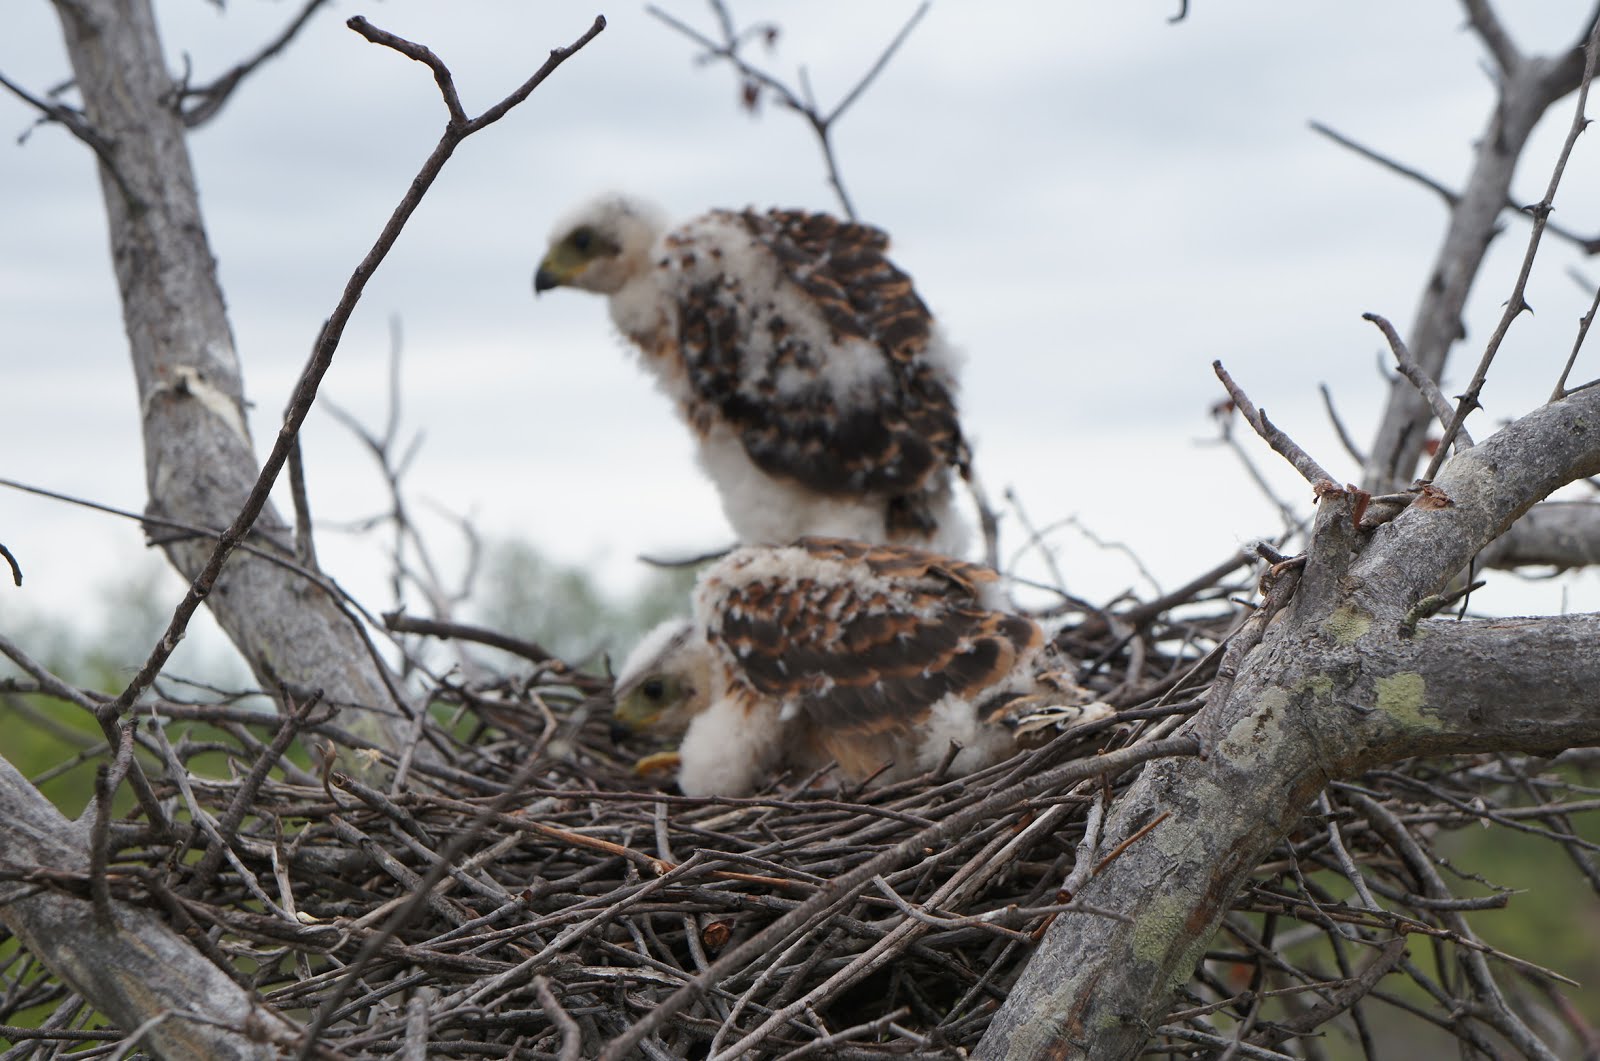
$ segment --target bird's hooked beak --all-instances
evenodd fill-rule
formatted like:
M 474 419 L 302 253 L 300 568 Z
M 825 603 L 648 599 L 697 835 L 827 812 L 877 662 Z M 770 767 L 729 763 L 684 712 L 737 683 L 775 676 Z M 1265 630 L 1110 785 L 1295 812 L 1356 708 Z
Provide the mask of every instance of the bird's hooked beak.
M 538 267 L 534 277 L 533 287 L 536 295 L 545 291 L 565 284 L 567 280 L 545 262 Z

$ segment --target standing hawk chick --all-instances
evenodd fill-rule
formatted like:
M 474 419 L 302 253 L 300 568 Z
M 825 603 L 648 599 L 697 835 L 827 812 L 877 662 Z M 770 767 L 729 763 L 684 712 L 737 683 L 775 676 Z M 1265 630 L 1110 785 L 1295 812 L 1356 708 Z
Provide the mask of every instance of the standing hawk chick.
M 558 224 L 534 279 L 535 292 L 566 285 L 608 295 L 612 319 L 674 402 L 698 441 L 699 461 L 718 489 L 727 518 L 743 543 L 783 543 L 811 533 L 962 551 L 967 532 L 952 505 L 952 474 L 969 475 L 969 452 L 956 417 L 954 356 L 907 276 L 886 258 L 888 238 L 877 228 L 802 211 L 714 211 L 670 230 L 654 207 L 612 194 L 591 202 Z
M 615 722 L 619 728 L 678 739 L 679 787 L 688 795 L 746 795 L 780 769 L 809 772 L 835 761 L 847 779 L 911 777 L 940 765 L 954 741 L 962 747 L 950 766 L 955 773 L 972 772 L 1011 754 L 1035 717 L 1017 710 L 1031 701 L 1060 699 L 1035 695 L 1048 686 L 1042 629 L 1032 620 L 1006 611 L 998 596 L 998 575 L 986 568 L 910 547 L 878 546 L 843 539 L 807 538 L 785 547 L 748 547 L 732 553 L 703 574 L 693 595 L 693 618 L 666 622 L 641 641 L 621 670 L 615 684 Z M 1110 709 L 1094 705 L 1051 713 L 1052 725 L 1103 717 Z

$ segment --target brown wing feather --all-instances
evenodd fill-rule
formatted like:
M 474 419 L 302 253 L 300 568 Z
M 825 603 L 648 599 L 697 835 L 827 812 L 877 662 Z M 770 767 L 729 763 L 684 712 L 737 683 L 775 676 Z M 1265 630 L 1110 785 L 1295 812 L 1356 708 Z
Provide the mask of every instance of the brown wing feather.
M 838 758 L 859 756 L 881 766 L 926 717 L 933 703 L 950 694 L 970 700 L 1005 679 L 1019 663 L 1042 647 L 1042 630 L 1029 619 L 984 606 L 978 589 L 997 577 L 987 569 L 920 550 L 894 546 L 872 546 L 836 539 L 805 539 L 786 549 L 746 550 L 734 555 L 710 576 L 714 591 L 702 602 L 716 612 L 707 621 L 708 634 L 729 667 L 731 684 L 786 707 L 805 731 L 800 737 Z M 757 555 L 794 563 L 767 563 L 753 576 Z
M 871 405 L 840 405 L 819 366 L 828 353 L 798 339 L 793 326 L 763 293 L 742 290 L 738 278 L 717 273 L 687 287 L 679 302 L 678 339 L 689 386 L 687 417 L 703 434 L 714 420 L 726 421 L 737 433 L 752 461 L 764 470 L 827 495 L 876 495 L 890 498 L 891 531 L 931 532 L 930 494 L 945 489 L 943 470 L 952 466 L 965 476 L 970 459 L 957 417 L 949 377 L 927 356 L 932 336 L 932 318 L 909 280 L 887 257 L 888 237 L 876 228 L 807 212 L 774 210 L 763 214 L 718 212 L 714 217 L 733 224 L 773 257 L 783 281 L 802 290 L 837 342 L 855 339 L 875 345 L 885 360 L 886 377 Z M 812 373 L 816 382 L 797 391 L 778 387 L 774 380 L 786 368 Z M 694 255 L 686 237 L 668 237 L 678 255 Z M 689 268 L 699 259 L 679 257 Z

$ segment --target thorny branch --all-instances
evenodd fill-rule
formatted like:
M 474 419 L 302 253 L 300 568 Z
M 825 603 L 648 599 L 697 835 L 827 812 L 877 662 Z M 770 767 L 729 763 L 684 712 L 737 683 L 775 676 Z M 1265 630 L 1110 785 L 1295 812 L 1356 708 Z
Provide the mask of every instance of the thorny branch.
M 1483 353 L 1466 390 L 1460 397 L 1449 425 L 1423 476 L 1428 481 L 1435 477 L 1466 417 L 1479 406 L 1479 398 L 1490 366 L 1513 321 L 1529 307 L 1525 299 L 1526 286 L 1566 165 L 1578 138 L 1588 126 L 1585 109 L 1600 50 L 1600 18 L 1592 23 L 1584 50 L 1584 63 L 1573 119 L 1551 175 L 1543 199 L 1528 208 L 1534 220 L 1523 262 L 1502 316 Z

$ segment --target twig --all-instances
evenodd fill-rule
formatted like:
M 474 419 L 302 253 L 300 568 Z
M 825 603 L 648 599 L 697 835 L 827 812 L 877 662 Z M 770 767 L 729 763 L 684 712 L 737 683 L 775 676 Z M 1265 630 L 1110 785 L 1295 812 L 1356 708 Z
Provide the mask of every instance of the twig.
M 17 97 L 37 109 L 43 116 L 42 121 L 57 123 L 92 150 L 99 162 L 113 178 L 126 202 L 133 208 L 141 204 L 119 169 L 114 147 L 101 132 L 90 123 L 83 112 L 75 108 L 37 98 L 15 83 L 0 74 L 0 85 Z
M 42 692 L 77 706 L 98 719 L 102 708 L 100 701 L 65 682 L 35 661 L 5 636 L 0 634 L 0 653 L 8 657 L 37 682 Z M 128 773 L 131 787 L 152 828 L 162 837 L 169 836 L 173 827 L 136 758 L 131 761 Z M 121 747 L 122 729 L 113 722 L 105 721 L 100 724 L 108 747 Z
M 286 694 L 285 699 L 291 706 L 270 745 L 257 759 L 216 825 L 220 842 L 208 848 L 195 870 L 196 890 L 204 889 L 222 862 L 225 850 L 232 844 L 235 832 L 254 803 L 261 786 L 290 744 L 311 721 L 311 713 L 322 698 L 317 690 L 296 705 L 292 695 Z
M 134 723 L 129 719 L 120 725 L 120 739 L 117 743 L 115 756 L 111 762 L 100 764 L 96 771 L 94 794 L 94 812 L 90 833 L 90 886 L 96 916 L 103 926 L 112 926 L 114 922 L 107 876 L 109 856 L 109 827 L 113 812 L 112 803 L 116 792 L 132 763 Z
M 1589 329 L 1595 320 L 1597 309 L 1600 309 L 1600 286 L 1597 286 L 1589 308 L 1581 319 L 1572 349 L 1560 375 L 1551 396 L 1550 401 L 1558 401 L 1568 394 L 1566 385 Z M 18 577 L 20 583 L 20 573 Z
M 834 123 L 856 102 L 884 68 L 929 9 L 929 0 L 924 0 L 861 78 L 825 116 L 813 100 L 805 69 L 800 70 L 801 89 L 798 93 L 783 81 L 748 62 L 738 52 L 747 37 L 735 31 L 731 16 L 722 0 L 709 0 L 724 38 L 719 43 L 654 5 L 645 6 L 648 13 L 706 50 L 706 58 L 724 59 L 736 69 L 747 85 L 755 85 L 770 90 L 782 105 L 802 116 L 813 130 L 823 155 L 829 181 L 846 216 L 855 221 L 857 215 L 843 182 L 831 138 Z
M 1449 426 L 1454 412 L 1434 380 L 1427 375 L 1411 356 L 1404 342 L 1391 322 L 1379 314 L 1369 312 L 1362 315 L 1364 319 L 1375 324 L 1384 335 L 1396 360 L 1399 370 L 1420 392 L 1433 410 L 1442 428 Z M 1461 429 L 1457 434 L 1456 452 L 1473 447 L 1473 442 L 1465 430 Z
M 1311 129 L 1356 153 L 1401 176 L 1417 182 L 1440 196 L 1448 209 L 1454 210 L 1460 205 L 1461 195 L 1441 182 L 1413 168 L 1402 164 L 1341 134 L 1316 120 L 1309 123 Z M 1549 232 L 1573 244 L 1589 255 L 1600 249 L 1600 237 L 1590 237 L 1550 221 L 1546 226 Z M 1520 205 L 1508 197 L 1502 205 L 1522 216 L 1526 216 Z
M 552 672 L 566 677 L 581 688 L 596 690 L 609 687 L 609 683 L 576 670 L 564 661 L 533 642 L 474 625 L 426 619 L 395 613 L 386 613 L 383 617 L 384 627 L 393 632 L 465 640 L 499 649 L 535 663 L 547 666 Z
M 1213 361 L 1213 369 L 1227 390 L 1235 405 L 1247 422 L 1276 452 L 1285 457 L 1302 477 L 1315 486 L 1325 483 L 1331 485 L 1338 482 L 1288 436 L 1269 421 L 1264 411 L 1259 411 L 1218 361 Z
M 1347 454 L 1359 464 L 1364 464 L 1366 460 L 1365 455 L 1349 433 L 1342 419 L 1335 408 L 1331 390 L 1326 383 L 1320 383 L 1319 392 L 1323 400 L 1325 410 L 1338 437 Z

